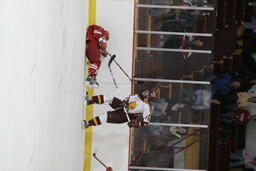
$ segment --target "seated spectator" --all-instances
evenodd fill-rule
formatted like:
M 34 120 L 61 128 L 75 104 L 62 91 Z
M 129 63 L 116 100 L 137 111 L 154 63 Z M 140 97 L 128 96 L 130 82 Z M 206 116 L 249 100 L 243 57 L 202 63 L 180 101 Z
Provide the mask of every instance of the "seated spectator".
M 200 12 L 197 10 L 192 10 L 194 11 L 188 10 L 175 10 L 175 13 L 170 13 L 170 14 L 163 17 L 162 18 L 163 21 L 160 30 L 163 31 L 170 31 L 183 32 L 193 28 L 199 20 L 200 16 Z
M 166 14 L 170 11 L 169 9 L 153 8 L 149 10 L 149 12 L 151 16 L 158 17 Z M 171 5 L 170 1 L 168 0 L 160 0 L 162 1 L 156 0 L 152 0 L 152 5 Z
M 169 105 L 168 104 L 167 109 L 168 113 L 176 113 L 182 110 L 185 106 L 185 104 L 181 102 L 175 102 L 170 99 L 167 100 Z
M 246 81 L 255 79 L 256 71 L 254 71 L 254 69 L 256 66 L 255 60 L 253 59 L 251 58 L 253 57 L 249 57 L 243 62 L 246 64 L 242 64 L 238 71 L 235 72 L 234 75 L 237 79 L 237 80 Z
M 237 93 L 238 99 L 237 101 L 238 107 L 246 107 L 250 104 L 248 103 L 256 103 L 256 97 L 252 97 L 249 93 L 245 92 L 239 92 Z
M 184 108 L 185 104 L 180 102 L 177 100 L 173 99 L 169 99 L 159 98 L 159 99 L 151 101 L 150 103 L 153 107 L 154 109 L 152 114 L 151 121 L 155 121 L 157 119 L 161 121 L 165 121 L 168 120 L 167 116 L 170 116 L 177 113 Z
M 256 115 L 250 115 L 250 112 L 247 110 L 242 110 L 240 109 L 236 111 L 234 115 L 234 122 L 239 125 L 244 125 L 249 123 L 249 121 L 256 121 Z
M 256 65 L 255 61 L 250 57 L 246 59 L 245 58 L 246 63 L 240 67 L 239 71 L 235 72 L 234 76 L 235 76 L 237 80 L 241 83 L 240 87 L 235 91 L 240 92 L 247 92 L 252 86 L 256 85 L 256 70 L 255 72 Z
M 155 113 L 151 115 L 157 116 L 160 116 L 165 113 L 166 109 L 168 105 L 168 104 L 165 100 L 164 98 L 161 98 L 154 100 L 149 103 L 153 106 L 154 112 Z
M 147 135 L 148 144 L 151 151 L 152 150 L 159 150 L 159 148 L 166 148 L 166 145 L 170 142 L 177 140 L 178 138 L 182 138 L 183 135 L 187 135 L 188 132 L 186 128 L 176 127 L 159 126 L 153 125 L 149 125 L 149 126 L 141 128 Z M 165 145 L 163 147 L 162 146 L 164 143 Z
M 211 103 L 218 104 L 219 104 L 219 101 L 215 99 L 212 99 L 211 94 L 212 93 L 208 90 L 203 89 L 199 89 L 193 92 L 194 91 L 189 91 L 183 88 L 182 90 L 183 98 L 183 102 L 186 104 L 191 105 L 191 108 L 195 110 L 206 110 L 210 108 Z
M 229 74 L 221 74 L 223 75 L 218 76 L 211 81 L 212 88 L 213 94 L 224 95 L 228 94 L 233 91 L 239 88 L 240 86 L 240 82 L 236 80 L 235 80 L 233 76 Z
M 256 103 L 256 97 L 252 97 L 249 93 L 245 92 L 238 92 L 236 93 L 231 93 L 227 94 L 224 96 L 219 96 L 218 98 L 220 99 L 221 103 L 221 112 L 224 113 L 230 112 L 236 110 L 238 108 L 243 108 L 249 106 L 250 103 Z
M 173 35 L 171 36 L 167 36 L 163 37 L 164 44 L 163 45 L 164 48 L 168 48 L 185 49 L 187 50 L 192 49 L 196 49 L 200 48 L 204 46 L 204 42 L 200 39 L 192 36 L 179 36 Z M 180 52 L 181 56 L 185 59 L 188 59 L 192 54 L 192 52 Z
M 240 83 L 241 81 L 241 85 L 240 88 L 236 91 L 241 92 L 247 92 L 250 88 L 251 90 L 252 86 L 256 85 L 256 79 L 253 79 L 249 80 L 241 80 Z
M 242 109 L 238 109 L 233 112 L 223 113 L 220 115 L 220 121 L 225 124 L 230 124 L 234 123 L 238 125 L 244 125 L 248 124 L 250 120 L 256 121 L 256 115 L 250 115 L 250 112 L 247 110 Z
M 170 129 L 169 129 L 172 134 L 179 138 L 183 137 L 181 136 L 183 135 L 187 135 L 188 132 L 186 128 L 178 127 L 170 127 Z
M 164 127 L 162 126 L 151 125 L 143 128 L 146 132 L 147 133 L 151 135 L 158 135 L 162 134 Z
M 230 153 L 230 168 L 241 167 L 244 165 L 245 168 L 254 168 L 256 164 L 256 156 L 250 153 L 246 150 L 244 148 L 244 150 L 232 153 Z

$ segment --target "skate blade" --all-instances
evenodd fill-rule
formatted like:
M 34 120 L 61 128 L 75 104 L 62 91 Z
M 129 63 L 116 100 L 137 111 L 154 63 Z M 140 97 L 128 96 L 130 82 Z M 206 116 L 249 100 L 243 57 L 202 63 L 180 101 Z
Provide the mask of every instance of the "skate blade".
M 83 119 L 81 122 L 81 131 L 84 131 L 85 130 L 84 121 Z

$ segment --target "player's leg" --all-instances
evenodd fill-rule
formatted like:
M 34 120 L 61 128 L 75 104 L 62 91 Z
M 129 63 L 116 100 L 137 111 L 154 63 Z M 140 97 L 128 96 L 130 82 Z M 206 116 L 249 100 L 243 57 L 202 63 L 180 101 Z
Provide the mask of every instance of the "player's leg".
M 109 111 L 103 114 L 98 116 L 91 119 L 87 122 L 88 121 L 83 120 L 84 127 L 85 129 L 91 126 L 96 126 L 106 123 L 114 123 L 119 124 L 127 122 L 128 120 L 126 116 L 126 114 L 123 109 L 118 109 L 120 110 L 110 111 Z
M 99 68 L 101 64 L 100 55 L 100 50 L 98 45 L 96 41 L 87 41 L 86 50 L 86 55 L 89 60 L 90 63 L 88 77 L 87 76 L 86 81 L 88 81 L 90 85 L 94 85 L 98 86 L 99 85 L 96 79 L 97 73 Z
M 87 103 L 87 105 L 96 104 L 110 103 L 111 104 L 117 100 L 114 99 L 118 99 L 114 97 L 109 95 L 98 95 L 92 96 L 90 99 L 88 93 L 86 93 L 85 99 Z
M 110 111 L 108 112 L 107 123 L 114 123 L 119 124 L 128 122 L 127 115 L 125 111 L 123 110 L 125 109 L 116 109 L 118 110 Z
M 83 124 L 85 129 L 91 126 L 96 126 L 101 125 L 101 124 L 106 122 L 107 118 L 107 113 L 103 113 L 105 114 L 102 114 L 93 118 L 88 121 L 83 120 Z

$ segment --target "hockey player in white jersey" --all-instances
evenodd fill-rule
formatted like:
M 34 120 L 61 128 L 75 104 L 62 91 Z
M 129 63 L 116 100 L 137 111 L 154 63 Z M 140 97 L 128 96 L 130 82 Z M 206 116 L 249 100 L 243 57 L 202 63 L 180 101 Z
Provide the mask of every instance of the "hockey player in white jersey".
M 152 111 L 149 101 L 152 100 L 156 98 L 156 94 L 153 91 L 147 90 L 140 94 L 132 95 L 131 95 L 123 100 L 120 99 L 115 97 L 111 97 L 103 95 L 98 95 L 94 96 L 90 99 L 87 98 L 87 105 L 109 103 L 109 105 L 115 110 L 111 111 L 108 111 L 87 121 L 83 120 L 83 125 L 85 129 L 91 126 L 96 126 L 100 125 L 104 123 L 113 123 L 118 124 L 127 123 L 129 127 L 137 128 L 141 126 L 145 126 L 149 124 L 150 120 L 151 111 Z

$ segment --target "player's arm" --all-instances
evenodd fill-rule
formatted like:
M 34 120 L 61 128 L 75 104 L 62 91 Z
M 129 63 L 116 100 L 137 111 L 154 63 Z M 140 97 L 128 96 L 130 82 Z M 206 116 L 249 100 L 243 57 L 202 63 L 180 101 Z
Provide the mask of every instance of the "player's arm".
M 128 126 L 131 128 L 136 128 L 148 125 L 148 122 L 144 122 L 144 119 L 142 115 L 140 116 L 139 116 L 135 119 L 130 121 L 129 123 L 128 121 Z
M 151 114 L 150 109 L 148 104 L 147 107 L 146 105 L 143 113 L 143 121 L 142 126 L 146 126 L 149 125 L 150 119 L 151 117 L 150 112 Z
M 93 34 L 94 38 L 96 38 L 98 41 L 102 36 L 103 38 L 104 33 L 104 29 L 101 27 L 97 25 L 92 25 L 93 30 Z
M 106 56 L 107 56 L 107 50 L 106 52 L 107 46 L 107 42 L 109 39 L 109 32 L 101 27 L 97 25 L 93 25 L 93 30 L 94 28 L 93 35 L 98 41 L 99 43 L 99 45 L 103 55 Z
M 143 111 L 142 115 L 139 116 L 135 119 L 129 122 L 128 125 L 129 127 L 133 127 L 136 128 L 149 125 L 150 119 L 150 110 L 148 105 L 145 105 L 144 108 L 144 113 Z

